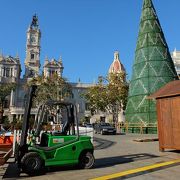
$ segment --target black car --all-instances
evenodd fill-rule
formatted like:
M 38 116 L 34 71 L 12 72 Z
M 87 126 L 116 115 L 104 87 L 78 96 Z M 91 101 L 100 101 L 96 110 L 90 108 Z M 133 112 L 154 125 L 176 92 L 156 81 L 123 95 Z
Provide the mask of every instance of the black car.
M 104 123 L 100 122 L 102 123 L 98 123 L 94 125 L 94 131 L 95 133 L 99 133 L 103 135 L 106 134 L 116 134 L 116 129 L 108 123 L 102 122 Z

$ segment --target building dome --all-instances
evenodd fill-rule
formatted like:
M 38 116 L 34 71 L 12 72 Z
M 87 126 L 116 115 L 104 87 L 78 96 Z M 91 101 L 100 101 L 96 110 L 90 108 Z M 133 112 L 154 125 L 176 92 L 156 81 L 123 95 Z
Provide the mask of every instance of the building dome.
M 120 52 L 116 51 L 114 53 L 114 58 L 113 62 L 110 67 L 109 70 L 109 74 L 112 73 L 116 73 L 125 72 L 125 69 L 123 65 L 120 61 L 119 57 L 119 53 Z

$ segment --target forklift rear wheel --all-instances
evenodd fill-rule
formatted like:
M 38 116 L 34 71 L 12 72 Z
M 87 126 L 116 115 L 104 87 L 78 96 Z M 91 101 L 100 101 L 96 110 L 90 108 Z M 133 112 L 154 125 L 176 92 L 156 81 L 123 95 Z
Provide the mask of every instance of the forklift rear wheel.
M 87 152 L 82 154 L 81 155 L 79 159 L 79 164 L 80 168 L 89 169 L 93 167 L 95 160 L 93 154 L 91 152 Z
M 26 154 L 22 157 L 21 161 L 21 165 L 23 172 L 27 173 L 29 175 L 35 175 L 42 174 L 44 169 L 44 161 L 40 156 L 38 153 L 34 152 L 30 152 Z

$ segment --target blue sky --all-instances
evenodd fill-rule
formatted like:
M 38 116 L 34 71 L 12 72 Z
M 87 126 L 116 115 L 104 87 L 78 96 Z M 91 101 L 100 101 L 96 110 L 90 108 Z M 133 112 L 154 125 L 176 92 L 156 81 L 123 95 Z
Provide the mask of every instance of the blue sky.
M 39 23 L 42 34 L 41 41 L 41 68 L 43 64 L 45 56 L 57 59 L 62 56 L 64 67 L 65 67 L 63 75 L 71 82 L 77 82 L 80 77 L 81 82 L 92 83 L 100 75 L 105 76 L 113 59 L 113 54 L 116 49 L 120 52 L 120 58 L 127 71 L 128 79 L 130 79 L 134 59 L 134 55 L 138 33 L 140 19 L 142 4 L 142 0 L 37 0 L 0 0 L 0 4 L 1 8 L 0 13 L 1 22 L 0 31 L 0 48 L 4 55 L 9 55 L 14 56 L 18 53 L 21 61 L 23 72 L 24 75 L 25 43 L 26 45 L 26 32 L 28 27 L 31 22 L 32 17 L 36 12 L 39 19 Z M 180 50 L 180 9 L 180 0 L 153 0 L 154 4 L 170 50 L 171 52 L 175 47 Z

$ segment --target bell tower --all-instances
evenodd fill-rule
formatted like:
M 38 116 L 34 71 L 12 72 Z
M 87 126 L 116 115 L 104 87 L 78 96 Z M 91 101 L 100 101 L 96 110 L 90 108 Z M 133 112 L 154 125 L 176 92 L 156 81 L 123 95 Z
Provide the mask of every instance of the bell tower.
M 25 67 L 25 77 L 28 78 L 36 77 L 39 73 L 40 63 L 40 44 L 41 34 L 38 23 L 38 18 L 36 14 L 35 14 L 32 19 L 32 21 L 27 31 L 27 35 L 26 50 Z

